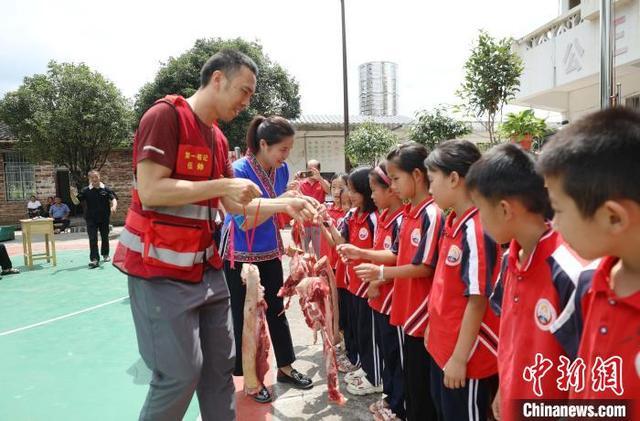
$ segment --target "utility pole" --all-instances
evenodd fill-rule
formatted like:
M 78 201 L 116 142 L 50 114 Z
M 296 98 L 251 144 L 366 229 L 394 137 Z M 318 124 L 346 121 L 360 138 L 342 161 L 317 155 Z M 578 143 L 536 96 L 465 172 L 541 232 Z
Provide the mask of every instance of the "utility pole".
M 616 105 L 616 100 L 614 91 L 615 87 L 614 64 L 615 34 L 615 28 L 613 22 L 614 12 L 612 4 L 612 0 L 600 0 L 600 49 L 601 53 L 600 60 L 600 99 L 601 109 L 612 107 Z
M 343 70 L 343 92 L 344 114 L 344 138 L 345 146 L 349 135 L 349 117 L 348 94 L 348 82 L 347 61 L 346 38 L 345 11 L 344 0 L 341 0 L 341 11 L 342 33 L 342 48 Z M 345 155 L 345 167 L 347 168 L 348 161 Z

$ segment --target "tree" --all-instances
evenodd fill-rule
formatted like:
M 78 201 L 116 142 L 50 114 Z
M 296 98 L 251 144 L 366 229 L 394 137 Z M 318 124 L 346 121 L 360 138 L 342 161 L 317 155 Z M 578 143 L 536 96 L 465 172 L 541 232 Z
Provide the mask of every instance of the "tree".
M 148 108 L 158 99 L 169 94 L 179 94 L 185 97 L 191 96 L 200 85 L 200 69 L 213 54 L 225 48 L 236 49 L 246 54 L 255 61 L 259 69 L 256 90 L 249 107 L 237 116 L 232 122 L 226 123 L 221 121 L 220 126 L 229 140 L 231 146 L 244 146 L 246 131 L 252 118 L 258 114 L 267 115 L 279 115 L 289 119 L 298 117 L 300 113 L 300 99 L 298 84 L 280 65 L 272 61 L 263 51 L 263 47 L 257 42 L 249 42 L 239 38 L 230 40 L 216 39 L 199 39 L 191 49 L 176 58 L 171 57 L 162 66 L 153 81 L 144 85 L 137 95 L 135 106 L 137 121 Z
M 388 153 L 390 149 L 397 141 L 397 136 L 388 129 L 382 125 L 370 121 L 362 124 L 350 133 L 345 146 L 345 151 L 351 162 L 358 164 L 364 164 L 375 165 L 380 159 Z
M 129 142 L 131 137 L 132 110 L 131 106 L 115 85 L 84 64 L 57 63 L 50 61 L 46 74 L 38 74 L 25 78 L 23 83 L 16 91 L 7 93 L 0 103 L 0 117 L 9 127 L 18 140 L 17 147 L 32 162 L 47 161 L 68 168 L 73 182 L 79 189 L 87 184 L 87 171 L 102 168 L 110 151 L 117 146 Z
M 447 109 L 443 106 L 439 106 L 430 111 L 424 110 L 416 114 L 416 121 L 410 126 L 409 133 L 410 139 L 426 146 L 429 150 L 433 150 L 439 143 L 446 140 L 456 138 L 471 133 L 471 129 L 465 122 L 459 121 L 447 114 Z
M 497 142 L 495 126 L 495 119 L 498 112 L 502 113 L 503 106 L 510 100 L 514 98 L 519 89 L 520 79 L 523 69 L 523 65 L 519 56 L 511 49 L 513 38 L 505 38 L 496 40 L 484 31 L 480 31 L 478 41 L 465 64 L 465 79 L 457 94 L 465 102 L 464 106 L 468 112 L 478 118 L 486 117 L 486 127 L 492 144 Z

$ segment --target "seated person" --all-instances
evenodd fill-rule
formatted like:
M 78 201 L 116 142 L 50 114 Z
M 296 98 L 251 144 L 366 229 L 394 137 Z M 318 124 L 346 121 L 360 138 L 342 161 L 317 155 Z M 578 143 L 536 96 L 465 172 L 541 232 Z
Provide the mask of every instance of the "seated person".
M 36 197 L 32 195 L 27 205 L 28 216 L 29 218 L 33 218 L 39 216 L 41 216 L 42 212 L 42 206 L 41 202 L 38 201 Z
M 0 243 L 0 266 L 2 270 L 0 274 L 1 276 L 15 274 L 19 273 L 18 269 L 12 268 L 12 264 L 7 251 L 5 245 Z
M 68 218 L 70 213 L 70 210 L 68 206 L 62 202 L 60 197 L 56 196 L 55 199 L 55 203 L 50 207 L 49 214 L 54 220 L 54 227 L 57 224 L 62 224 L 62 231 L 66 230 L 69 226 L 70 222 Z M 56 228 L 55 233 L 59 233 L 61 230 L 58 228 Z
M 54 200 L 54 198 L 50 196 L 50 197 L 47 198 L 47 201 L 44 206 L 44 210 L 42 216 L 48 217 L 49 215 L 50 217 L 50 210 L 51 206 L 55 203 Z

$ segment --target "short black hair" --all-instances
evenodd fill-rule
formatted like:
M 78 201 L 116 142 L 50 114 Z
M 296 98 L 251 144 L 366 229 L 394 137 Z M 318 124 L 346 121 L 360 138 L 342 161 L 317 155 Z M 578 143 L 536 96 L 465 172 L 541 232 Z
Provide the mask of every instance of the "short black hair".
M 465 177 L 471 165 L 481 157 L 481 153 L 475 144 L 467 140 L 459 139 L 452 139 L 439 144 L 429 155 L 424 161 L 424 165 L 430 170 L 435 171 L 441 171 L 445 174 L 448 175 L 455 171 L 461 177 Z
M 548 195 L 543 178 L 536 170 L 533 156 L 517 145 L 512 143 L 505 143 L 493 147 L 471 166 L 465 178 L 466 185 L 469 190 L 474 191 L 493 203 L 509 198 L 515 198 L 521 202 L 529 212 L 549 217 L 551 212 Z
M 363 196 L 363 211 L 369 213 L 376 210 L 376 206 L 371 196 L 372 192 L 369 182 L 369 174 L 372 169 L 370 166 L 361 166 L 351 171 L 348 181 L 353 187 L 355 191 Z
M 253 72 L 256 77 L 258 76 L 258 68 L 255 62 L 245 54 L 239 51 L 230 49 L 223 49 L 208 59 L 200 70 L 200 88 L 205 87 L 209 82 L 212 74 L 216 71 L 222 71 L 227 78 L 231 78 L 243 65 Z
M 624 107 L 618 107 L 599 111 L 586 116 L 561 130 L 549 140 L 543 149 L 538 162 L 538 169 L 545 176 L 561 178 L 565 193 L 574 200 L 580 212 L 587 218 L 593 216 L 599 207 L 607 200 L 630 199 L 640 204 L 640 114 Z

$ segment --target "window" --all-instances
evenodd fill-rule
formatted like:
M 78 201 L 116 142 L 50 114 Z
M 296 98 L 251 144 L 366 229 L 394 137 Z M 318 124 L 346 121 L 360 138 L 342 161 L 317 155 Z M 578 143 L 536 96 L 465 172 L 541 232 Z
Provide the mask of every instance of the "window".
M 637 110 L 640 111 L 640 95 L 634 95 L 636 96 L 627 97 L 625 100 L 625 106 L 631 109 Z
M 573 9 L 575 7 L 579 6 L 581 2 L 580 0 L 569 0 L 569 10 Z
M 22 154 L 15 152 L 8 152 L 4 154 L 4 168 L 6 192 L 7 201 L 20 201 L 27 200 L 31 195 L 35 194 L 35 181 L 34 166 L 26 160 Z

